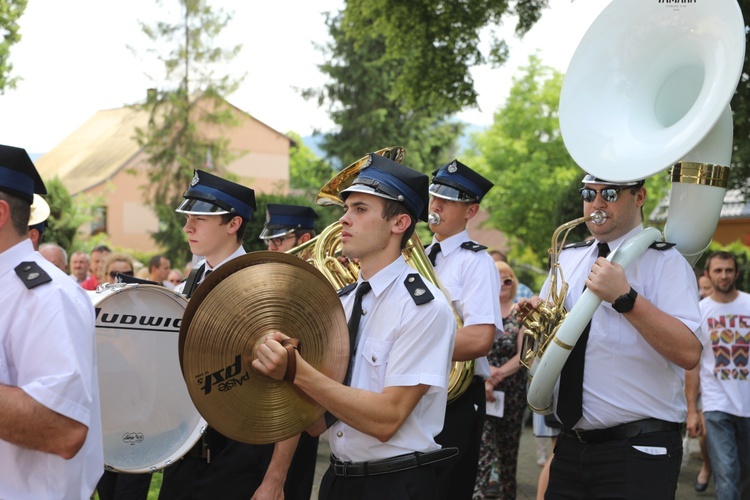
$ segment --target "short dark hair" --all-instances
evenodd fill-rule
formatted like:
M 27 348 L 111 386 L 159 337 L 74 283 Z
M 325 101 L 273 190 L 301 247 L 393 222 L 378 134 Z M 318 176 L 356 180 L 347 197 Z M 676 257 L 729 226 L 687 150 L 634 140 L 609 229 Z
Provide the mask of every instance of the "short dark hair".
M 91 253 L 98 252 L 105 252 L 110 253 L 113 251 L 106 245 L 102 244 L 94 247 L 91 251 Z
M 709 255 L 706 260 L 704 268 L 707 273 L 710 269 L 710 265 L 713 259 L 716 258 L 723 260 L 732 260 L 734 263 L 735 271 L 739 271 L 738 263 L 735 255 L 729 252 L 725 251 L 716 251 Z
M 150 271 L 155 268 L 159 268 L 161 266 L 161 262 L 162 258 L 167 258 L 166 256 L 161 254 L 158 254 L 150 258 L 148 265 L 149 271 Z
M 0 200 L 6 201 L 9 205 L 11 216 L 11 224 L 19 236 L 27 236 L 29 229 L 28 224 L 30 216 L 31 204 L 21 198 L 5 192 L 0 191 Z
M 247 226 L 248 220 L 241 217 L 242 223 L 236 233 L 238 243 L 242 243 Z M 239 215 L 235 214 L 220 214 L 221 220 L 220 225 L 224 225 L 228 224 L 236 217 L 240 217 Z
M 417 219 L 414 215 L 410 213 L 406 207 L 401 203 L 395 200 L 383 199 L 384 204 L 382 212 L 382 216 L 385 220 L 389 220 L 404 213 L 410 217 L 410 225 L 402 236 L 401 245 L 402 250 L 405 248 L 407 243 L 414 233 L 416 227 Z

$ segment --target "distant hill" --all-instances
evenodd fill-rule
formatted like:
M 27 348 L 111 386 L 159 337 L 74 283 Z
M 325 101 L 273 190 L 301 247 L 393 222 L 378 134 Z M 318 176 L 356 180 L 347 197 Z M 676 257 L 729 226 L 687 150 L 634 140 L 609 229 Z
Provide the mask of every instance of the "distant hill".
M 471 144 L 471 138 L 474 133 L 481 132 L 486 130 L 486 126 L 471 124 L 466 124 L 463 134 L 460 136 L 458 148 L 459 150 L 459 154 L 463 154 L 465 150 L 469 149 Z M 302 137 L 303 143 L 317 156 L 320 158 L 324 157 L 325 155 L 320 146 L 322 142 L 322 136 L 311 136 Z

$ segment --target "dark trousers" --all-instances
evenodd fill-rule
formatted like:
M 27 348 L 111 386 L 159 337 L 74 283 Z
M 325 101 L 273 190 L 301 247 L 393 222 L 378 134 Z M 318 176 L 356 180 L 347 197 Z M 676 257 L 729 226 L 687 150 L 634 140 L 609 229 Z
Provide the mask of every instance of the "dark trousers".
M 285 500 L 309 500 L 311 497 L 317 459 L 318 441 L 318 437 L 312 437 L 306 432 L 302 432 L 294 455 L 288 471 L 284 487 L 284 492 Z
M 437 496 L 435 468 L 431 465 L 421 467 L 385 474 L 372 476 L 348 478 L 337 476 L 333 473 L 333 469 L 329 467 L 321 482 L 318 500 L 434 500 Z
M 455 458 L 441 462 L 436 465 L 438 489 L 436 498 L 448 500 L 463 500 L 472 498 L 477 472 L 486 404 L 484 385 L 484 381 L 481 377 L 475 376 L 466 392 L 453 402 L 447 405 L 443 431 L 435 439 L 443 447 L 455 447 L 459 448 L 459 454 Z
M 581 443 L 577 438 L 562 434 L 558 437 L 551 466 L 548 486 L 545 496 L 545 500 L 572 499 L 580 500 L 606 498 L 610 499 L 655 500 L 674 499 L 683 451 L 680 432 L 675 430 L 643 434 L 627 439 L 588 444 Z M 667 448 L 666 455 L 654 455 L 637 450 L 634 446 Z
M 216 499 L 229 500 L 237 499 L 248 500 L 260 485 L 267 470 L 273 453 L 274 445 L 253 445 L 241 443 L 226 438 L 226 444 L 219 450 L 212 450 L 210 463 L 204 458 L 188 455 L 164 470 L 163 481 L 159 496 L 159 500 L 195 500 L 199 499 L 212 500 Z
M 132 474 L 109 471 L 105 471 L 98 483 L 96 490 L 100 500 L 143 500 L 147 499 L 152 476 L 150 473 Z

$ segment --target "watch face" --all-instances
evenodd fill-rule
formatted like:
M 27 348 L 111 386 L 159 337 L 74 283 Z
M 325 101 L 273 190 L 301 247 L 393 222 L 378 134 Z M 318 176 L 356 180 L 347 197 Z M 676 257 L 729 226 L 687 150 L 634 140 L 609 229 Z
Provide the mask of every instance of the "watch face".
M 633 309 L 637 293 L 631 288 L 629 292 L 617 298 L 613 304 L 613 308 L 620 313 L 625 313 L 630 311 Z

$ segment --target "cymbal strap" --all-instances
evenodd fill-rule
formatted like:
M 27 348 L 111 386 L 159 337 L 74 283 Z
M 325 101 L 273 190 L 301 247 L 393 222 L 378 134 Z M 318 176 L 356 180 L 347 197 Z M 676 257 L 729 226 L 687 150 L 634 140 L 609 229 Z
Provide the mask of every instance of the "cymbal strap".
M 284 380 L 293 383 L 296 375 L 296 352 L 298 349 L 300 343 L 299 339 L 290 338 L 282 340 L 281 345 L 287 350 L 287 365 L 284 377 Z

